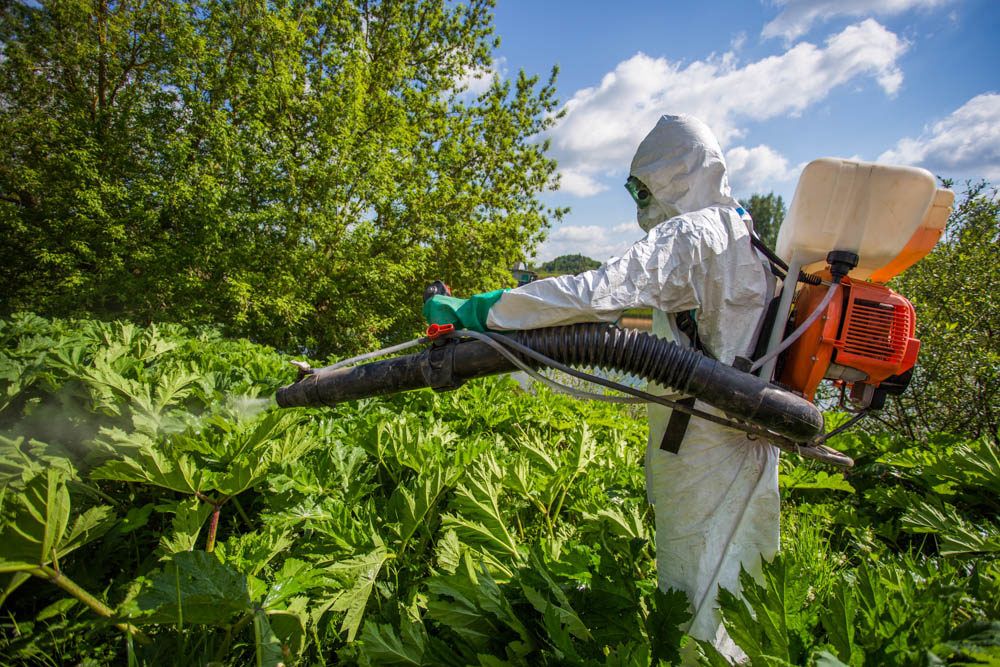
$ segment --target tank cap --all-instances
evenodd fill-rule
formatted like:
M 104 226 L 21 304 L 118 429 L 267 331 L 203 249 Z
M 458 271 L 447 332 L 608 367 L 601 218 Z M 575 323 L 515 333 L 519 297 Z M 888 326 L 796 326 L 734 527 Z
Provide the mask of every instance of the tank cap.
M 826 259 L 830 266 L 831 273 L 836 281 L 834 282 L 839 282 L 841 278 L 845 276 L 854 268 L 858 265 L 860 259 L 858 254 L 847 251 L 836 250 L 829 252 Z

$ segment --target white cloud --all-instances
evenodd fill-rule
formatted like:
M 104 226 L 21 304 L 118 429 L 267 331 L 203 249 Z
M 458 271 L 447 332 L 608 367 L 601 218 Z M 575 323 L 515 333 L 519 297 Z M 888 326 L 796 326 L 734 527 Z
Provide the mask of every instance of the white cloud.
M 895 94 L 903 79 L 896 62 L 908 44 L 873 20 L 867 20 L 830 37 L 822 47 L 801 42 L 785 52 L 740 67 L 733 53 L 684 65 L 640 53 L 618 64 L 597 86 L 578 90 L 565 106 L 566 115 L 550 133 L 554 156 L 559 160 L 567 191 L 582 195 L 596 193 L 599 180 L 613 174 L 621 175 L 638 143 L 663 113 L 690 113 L 709 123 L 723 144 L 744 134 L 738 123 L 744 120 L 758 121 L 786 115 L 796 115 L 827 96 L 836 87 L 862 77 L 873 77 L 887 94 Z
M 734 147 L 726 152 L 726 162 L 729 169 L 729 181 L 734 192 L 743 195 L 755 192 L 774 190 L 777 183 L 785 183 L 796 177 L 801 169 L 789 168 L 788 159 L 767 145 L 760 145 L 751 148 L 740 146 Z
M 869 16 L 888 16 L 897 15 L 912 9 L 928 9 L 947 4 L 953 0 L 778 0 L 776 4 L 782 8 L 777 17 L 763 27 L 762 34 L 763 38 L 780 37 L 792 40 L 806 33 L 813 25 L 840 16 L 856 17 Z
M 733 38 L 730 43 L 730 52 L 738 52 L 742 50 L 746 43 L 747 39 L 747 35 L 745 31 L 739 31 Z
M 595 195 L 607 189 L 607 186 L 586 173 L 571 169 L 567 169 L 560 172 L 560 190 L 564 191 L 577 196 L 584 197 Z
M 635 221 L 618 224 L 610 228 L 594 225 L 561 225 L 552 231 L 545 242 L 540 246 L 536 254 L 536 260 L 540 262 L 547 261 L 559 256 L 570 254 L 581 254 L 600 261 L 622 254 L 631 244 L 642 237 L 644 233 Z
M 882 162 L 922 166 L 943 177 L 960 177 L 983 178 L 994 180 L 1000 179 L 1000 94 L 989 93 L 976 96 L 945 118 L 927 127 L 919 137 L 901 139 L 896 146 L 880 155 L 878 160 Z

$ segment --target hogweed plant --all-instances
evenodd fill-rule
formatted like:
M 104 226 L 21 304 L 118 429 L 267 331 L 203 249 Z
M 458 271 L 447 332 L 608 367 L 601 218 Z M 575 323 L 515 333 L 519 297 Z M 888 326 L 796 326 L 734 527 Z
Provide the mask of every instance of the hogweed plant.
M 24 315 L 0 322 L 0 605 L 0 650 L 9 664 L 113 663 L 144 664 L 648 665 L 675 662 L 684 651 L 721 666 L 721 657 L 683 633 L 689 610 L 684 594 L 657 590 L 652 508 L 645 501 L 645 423 L 621 406 L 580 402 L 500 378 L 473 382 L 452 393 L 421 392 L 323 409 L 271 410 L 269 396 L 294 374 L 285 357 L 267 348 L 176 327 L 51 320 Z M 743 577 L 743 596 L 720 590 L 718 604 L 730 634 L 756 664 L 905 665 L 923 663 L 986 664 L 998 660 L 1000 578 L 997 515 L 1000 469 L 994 444 L 939 436 L 924 443 L 860 432 L 837 442 L 859 462 L 852 471 L 837 472 L 783 458 L 783 553 L 765 566 L 761 580 Z

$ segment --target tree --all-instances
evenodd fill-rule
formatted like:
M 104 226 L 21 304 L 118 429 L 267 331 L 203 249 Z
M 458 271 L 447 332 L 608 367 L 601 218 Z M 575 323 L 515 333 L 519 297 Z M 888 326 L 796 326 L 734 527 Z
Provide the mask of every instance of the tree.
M 539 270 L 541 272 L 553 274 L 576 274 L 601 267 L 601 263 L 581 254 L 559 256 L 550 261 L 540 265 Z
M 981 183 L 967 185 L 965 193 L 948 222 L 944 237 L 928 256 L 892 281 L 891 286 L 912 301 L 917 311 L 917 336 L 921 341 L 921 349 L 912 382 L 905 394 L 889 404 L 881 419 L 913 439 L 937 431 L 974 437 L 987 436 L 997 441 L 1000 428 L 1000 248 L 1000 199 L 995 188 Z
M 774 249 L 776 245 L 778 232 L 784 218 L 786 210 L 782 197 L 772 192 L 766 195 L 754 194 L 746 199 L 740 200 L 753 219 L 754 223 L 754 228 L 760 238 L 769 248 Z
M 482 95 L 464 92 L 460 81 L 491 66 L 493 0 L 473 0 L 466 5 L 433 0 L 392 1 L 212 0 L 169 1 L 57 0 L 39 3 L 12 2 L 0 14 L 0 129 L 8 139 L 0 158 L 0 299 L 4 313 L 29 308 L 50 315 L 77 315 L 224 324 L 228 331 L 289 349 L 345 353 L 411 334 L 418 327 L 421 287 L 443 277 L 461 293 L 506 285 L 508 266 L 534 248 L 550 221 L 562 213 L 542 206 L 537 194 L 554 183 L 555 165 L 535 137 L 555 121 L 554 76 L 543 84 L 522 72 L 511 80 L 495 79 Z

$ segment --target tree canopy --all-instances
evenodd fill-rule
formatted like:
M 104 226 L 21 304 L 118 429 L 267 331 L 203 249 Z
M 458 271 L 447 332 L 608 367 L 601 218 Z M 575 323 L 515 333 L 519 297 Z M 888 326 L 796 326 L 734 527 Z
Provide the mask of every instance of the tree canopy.
M 0 307 L 5 313 L 29 308 L 43 313 L 223 324 L 228 331 L 285 348 L 346 352 L 412 333 L 418 324 L 421 288 L 435 278 L 444 278 L 460 292 L 494 288 L 509 282 L 507 266 L 533 249 L 557 212 L 542 205 L 537 195 L 555 182 L 555 165 L 536 136 L 555 119 L 554 76 L 544 83 L 522 72 L 506 81 L 496 77 L 482 94 L 471 94 L 462 83 L 491 70 L 492 1 L 409 0 L 398 2 L 157 0 L 141 3 L 107 0 L 55 0 L 37 3 L 8 2 L 0 15 L 0 130 L 7 140 L 0 156 Z
M 748 198 L 739 200 L 754 220 L 754 228 L 760 238 L 769 248 L 774 249 L 776 245 L 778 232 L 784 218 L 786 210 L 782 197 L 771 192 L 765 195 L 761 194 L 753 194 Z
M 913 439 L 935 432 L 945 432 L 975 437 L 1000 438 L 1000 334 L 1000 213 L 1000 199 L 996 190 L 984 183 L 969 184 L 948 222 L 944 237 L 929 255 L 892 281 L 891 286 L 912 301 L 917 312 L 917 336 L 921 341 L 921 350 L 911 385 L 905 393 L 890 405 L 882 420 Z

